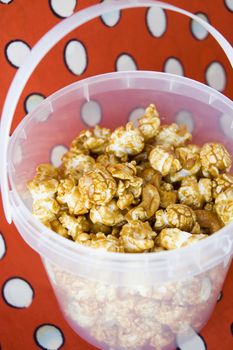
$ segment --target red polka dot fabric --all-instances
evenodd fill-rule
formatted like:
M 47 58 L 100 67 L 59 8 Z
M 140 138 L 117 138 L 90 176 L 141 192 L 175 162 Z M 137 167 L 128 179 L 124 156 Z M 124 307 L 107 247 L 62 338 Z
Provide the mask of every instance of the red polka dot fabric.
M 65 86 L 84 78 L 108 72 L 131 70 L 143 70 L 162 71 L 188 77 L 206 84 L 233 99 L 233 78 L 232 69 L 223 51 L 212 37 L 195 21 L 176 13 L 160 9 L 156 7 L 116 11 L 99 17 L 76 29 L 60 41 L 46 56 L 35 70 L 24 90 L 18 104 L 13 123 L 11 133 L 26 114 L 32 111 L 48 96 Z M 67 349 L 90 350 L 94 348 L 78 336 L 66 323 L 60 310 L 39 256 L 23 240 L 13 225 L 9 226 L 5 221 L 3 211 L 1 206 L 0 227 L 0 346 L 0 350 L 37 349 L 46 349 L 50 350 Z M 1 110 L 11 82 L 17 70 L 24 62 L 31 49 L 40 38 L 57 23 L 86 7 L 94 5 L 102 1 L 52 0 L 33 1 L 13 0 L 0 0 L 0 23 L 1 27 L 0 48 L 0 79 L 1 83 L 0 104 Z M 183 345 L 179 350 L 228 350 L 233 348 L 233 307 L 232 303 L 233 287 L 232 283 L 233 269 L 231 268 L 226 279 L 222 292 L 219 294 L 216 307 L 210 320 L 200 334 L 195 333 L 191 341 Z M 181 7 L 193 13 L 214 26 L 232 43 L 233 0 L 201 1 L 170 0 L 165 2 Z M 102 115 L 101 106 L 94 100 L 82 107 L 81 115 L 83 124 L 90 128 L 101 121 Z M 58 142 L 51 152 L 51 162 L 58 166 L 60 157 L 66 150 L 66 146 Z M 192 116 L 188 111 L 182 111 L 176 117 L 177 123 L 186 123 L 192 132 L 194 127 Z M 221 127 L 228 137 L 232 132 L 230 128 L 231 120 L 227 115 L 221 118 Z M 132 110 L 129 119 L 133 121 L 144 111 L 140 106 Z

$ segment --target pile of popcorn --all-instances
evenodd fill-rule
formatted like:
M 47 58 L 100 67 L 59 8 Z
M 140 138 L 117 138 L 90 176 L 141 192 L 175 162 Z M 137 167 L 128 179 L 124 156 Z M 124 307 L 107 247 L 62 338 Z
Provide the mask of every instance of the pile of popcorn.
M 119 127 L 112 132 L 108 129 L 97 126 L 92 130 L 83 130 L 72 142 L 69 150 L 62 158 L 62 163 L 59 169 L 50 164 L 42 164 L 37 167 L 35 177 L 27 184 L 33 198 L 33 215 L 45 225 L 58 234 L 80 244 L 113 252 L 132 253 L 155 252 L 179 248 L 198 241 L 217 231 L 233 219 L 233 175 L 228 174 L 232 165 L 231 156 L 223 145 L 218 143 L 206 143 L 201 147 L 190 143 L 192 136 L 183 124 L 162 125 L 155 105 L 151 104 L 146 110 L 144 115 L 138 120 L 138 128 L 131 123 Z

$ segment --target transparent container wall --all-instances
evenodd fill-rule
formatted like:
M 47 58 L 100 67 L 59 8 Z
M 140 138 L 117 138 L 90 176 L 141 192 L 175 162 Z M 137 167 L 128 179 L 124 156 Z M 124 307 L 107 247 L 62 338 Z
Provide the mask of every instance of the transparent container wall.
M 103 349 L 113 349 L 117 350 L 132 349 L 142 349 L 171 350 L 179 346 L 196 332 L 199 332 L 208 320 L 217 301 L 228 267 L 222 263 L 209 270 L 184 280 L 160 284 L 137 285 L 130 287 L 120 285 L 114 286 L 109 278 L 109 284 L 90 280 L 89 276 L 84 278 L 76 274 L 72 274 L 47 260 L 43 261 L 63 313 L 70 326 L 83 338 L 97 347 Z
M 24 121 L 24 126 L 14 134 L 13 157 L 11 166 L 12 180 L 21 197 L 24 201 L 28 198 L 26 194 L 26 182 L 32 178 L 38 164 L 52 161 L 59 165 L 59 158 L 76 135 L 82 130 L 98 123 L 111 129 L 124 124 L 142 114 L 144 109 L 152 102 L 156 104 L 160 114 L 162 123 L 169 123 L 173 122 L 186 123 L 193 134 L 193 142 L 199 144 L 210 141 L 221 142 L 226 145 L 230 152 L 233 152 L 233 139 L 231 133 L 227 136 L 224 132 L 225 118 L 229 122 L 233 117 L 224 113 L 224 105 L 221 100 L 214 99 L 213 104 L 209 104 L 211 93 L 199 91 L 192 86 L 192 82 L 183 84 L 174 77 L 170 81 L 159 76 L 152 78 L 147 76 L 143 77 L 119 78 L 111 78 L 105 82 L 101 81 L 79 87 L 74 85 L 61 91 L 47 100 Z

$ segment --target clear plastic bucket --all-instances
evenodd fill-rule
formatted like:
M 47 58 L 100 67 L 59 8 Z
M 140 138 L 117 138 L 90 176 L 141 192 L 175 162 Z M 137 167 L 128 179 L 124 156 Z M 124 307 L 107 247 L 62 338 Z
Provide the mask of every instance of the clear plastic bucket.
M 143 71 L 104 74 L 83 80 L 64 88 L 48 98 L 21 122 L 10 139 L 8 146 L 7 161 L 7 174 L 10 184 L 9 197 L 4 196 L 6 213 L 9 220 L 11 216 L 20 233 L 27 243 L 40 254 L 61 308 L 67 321 L 78 334 L 92 344 L 102 349 L 172 349 L 177 346 L 181 346 L 194 331 L 199 331 L 209 319 L 216 302 L 230 264 L 233 250 L 233 223 L 227 226 L 207 239 L 188 247 L 173 251 L 147 254 L 124 254 L 104 252 L 77 245 L 70 241 L 53 233 L 34 218 L 31 213 L 31 198 L 26 188 L 26 182 L 34 176 L 36 164 L 49 162 L 51 150 L 57 143 L 68 146 L 71 140 L 85 127 L 81 118 L 84 107 L 98 105 L 102 116 L 100 125 L 115 127 L 126 123 L 135 108 L 145 108 L 150 102 L 155 102 L 162 117 L 163 122 L 170 123 L 178 120 L 184 111 L 189 114 L 194 137 L 193 142 L 200 144 L 207 141 L 223 142 L 233 154 L 233 139 L 231 133 L 224 133 L 222 126 L 225 120 L 233 120 L 233 103 L 221 94 L 202 84 L 189 79 L 169 74 Z M 148 1 L 136 1 L 130 3 L 148 5 Z M 1 185 L 5 186 L 3 173 Z M 4 118 L 2 124 L 6 126 Z

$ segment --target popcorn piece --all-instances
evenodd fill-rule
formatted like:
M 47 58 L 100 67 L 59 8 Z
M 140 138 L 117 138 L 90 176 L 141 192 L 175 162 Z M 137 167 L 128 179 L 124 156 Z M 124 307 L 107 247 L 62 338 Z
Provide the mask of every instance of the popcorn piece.
M 86 172 L 91 171 L 95 163 L 95 159 L 90 156 L 85 154 L 77 154 L 71 151 L 68 152 L 63 155 L 62 160 L 62 167 L 64 170 L 64 175 L 68 177 L 69 174 L 78 179 L 81 177 L 84 172 Z
M 81 131 L 79 135 L 72 141 L 70 149 L 72 151 L 79 154 L 89 154 L 90 152 L 99 154 L 105 152 L 108 141 L 111 134 L 110 130 L 106 128 L 102 128 L 98 126 L 97 126 L 92 130 L 94 131 L 86 130 Z
M 58 169 L 51 164 L 40 164 L 36 169 L 36 175 L 34 179 L 41 180 L 50 179 L 54 179 L 58 180 L 60 176 L 59 171 Z
M 39 200 L 50 199 L 54 198 L 57 191 L 59 182 L 55 179 L 47 178 L 42 179 L 44 180 L 40 180 L 36 178 L 35 178 L 27 184 L 27 186 L 34 200 L 38 201 Z
M 105 153 L 107 154 L 101 154 L 96 158 L 96 162 L 103 165 L 105 167 L 111 164 L 115 164 L 114 165 L 119 163 L 120 162 L 119 158 L 118 158 L 113 154 Z
M 122 210 L 129 208 L 131 204 L 137 204 L 142 191 L 142 187 L 143 181 L 141 178 L 134 176 L 132 179 L 123 181 L 121 179 L 118 183 L 118 186 L 116 194 L 119 197 L 117 202 L 117 206 Z
M 196 242 L 204 238 L 208 237 L 208 235 L 203 234 L 199 234 L 193 235 L 187 232 L 181 230 L 177 228 L 167 228 L 163 229 L 155 240 L 155 244 L 156 244 L 168 250 L 170 250 L 180 248 Z
M 222 227 L 222 225 L 217 216 L 213 211 L 207 210 L 196 210 L 195 212 L 197 219 L 198 222 L 201 228 L 207 229 L 209 234 L 211 234 L 221 229 Z
M 50 228 L 61 236 L 67 238 L 69 237 L 68 230 L 62 226 L 59 220 L 56 219 L 50 222 Z
M 233 187 L 231 187 L 226 190 L 218 195 L 215 201 L 215 205 L 214 207 L 217 214 L 219 218 L 223 223 L 225 225 L 233 221 Z
M 139 118 L 139 129 L 144 137 L 145 141 L 146 141 L 154 137 L 158 134 L 159 130 L 160 122 L 159 115 L 155 105 L 152 104 L 146 109 L 145 114 L 143 117 Z
M 168 206 L 176 203 L 178 199 L 178 195 L 177 192 L 172 185 L 164 181 L 162 181 L 159 188 L 160 200 L 160 207 L 163 208 L 167 208 Z
M 56 215 L 59 213 L 60 207 L 60 206 L 57 201 L 53 198 L 46 198 L 42 199 L 34 200 L 33 205 L 33 210 L 32 212 L 35 217 L 42 222 L 48 222 L 53 220 L 56 219 Z
M 233 175 L 229 174 L 223 174 L 213 179 L 213 198 L 216 198 L 219 194 L 223 192 L 227 189 L 231 187 L 233 187 Z
M 68 234 L 75 240 L 76 240 L 79 233 L 84 233 L 89 232 L 90 228 L 90 224 L 86 218 L 85 216 L 78 216 L 77 218 L 73 216 L 63 213 L 59 218 L 59 220 L 63 227 L 68 230 Z
M 113 164 L 109 165 L 107 168 L 107 169 L 111 174 L 114 178 L 124 180 L 129 180 L 133 179 L 136 174 L 137 170 L 136 169 L 136 162 L 132 161 L 134 162 L 129 163 Z
M 174 173 L 181 169 L 181 166 L 179 160 L 175 158 L 173 152 L 167 148 L 162 146 L 157 145 L 150 153 L 149 158 L 149 160 L 152 167 L 152 168 L 159 172 L 164 176 L 168 175 L 170 173 Z
M 125 221 L 124 217 L 121 212 L 121 211 L 118 207 L 115 200 L 111 200 L 111 201 L 104 205 L 95 205 L 91 208 L 90 213 L 90 218 L 93 223 L 101 223 L 108 226 L 114 226 L 120 224 L 121 224 Z
M 136 207 L 135 207 L 128 212 L 125 217 L 128 221 L 131 220 L 141 220 L 143 221 L 148 219 L 152 217 L 158 209 L 159 208 L 160 198 L 159 193 L 156 187 L 150 184 L 146 184 L 143 189 L 142 194 L 142 200 L 140 204 Z
M 175 292 L 174 299 L 173 299 L 176 304 L 185 306 L 190 305 L 196 305 L 207 302 L 211 296 L 212 288 L 212 284 L 209 278 L 208 277 L 204 277 L 204 279 L 201 275 L 201 277 L 193 277 L 187 280 L 183 281 L 178 284 L 176 290 L 173 292 Z
M 191 231 L 194 230 L 192 229 L 197 230 L 197 219 L 195 214 L 193 210 L 189 207 L 185 205 L 181 204 L 172 204 L 167 207 L 166 210 L 158 210 L 156 213 L 156 220 L 154 228 L 160 230 L 167 227 L 170 228 L 177 228 L 183 231 L 193 232 Z
M 172 146 L 176 147 L 183 146 L 186 142 L 191 140 L 192 139 L 192 135 L 187 131 L 187 129 L 186 125 L 178 125 L 174 123 L 173 124 L 161 126 L 160 131 L 156 137 L 156 143 L 159 145 Z
M 202 171 L 204 176 L 207 177 L 218 177 L 223 171 L 227 172 L 230 170 L 232 162 L 231 159 L 230 155 L 226 149 L 222 144 L 214 143 L 206 143 L 202 148 L 200 153 L 200 157 L 202 166 Z
M 116 182 L 112 176 L 102 165 L 96 164 L 93 169 L 93 171 L 85 173 L 79 180 L 79 191 L 83 196 L 88 198 L 91 203 L 99 205 L 103 205 L 109 202 L 114 196 L 116 192 L 117 188 Z
M 169 347 L 174 348 L 175 348 L 175 340 L 176 340 L 174 335 L 170 329 L 166 328 L 167 329 L 162 329 L 154 334 L 150 341 L 150 345 L 156 349 L 157 350 L 163 350 Z
M 108 235 L 104 235 L 106 234 L 100 232 L 96 234 L 88 234 L 90 235 L 84 234 L 78 234 L 76 240 L 74 240 L 78 243 L 88 246 L 92 248 L 96 248 L 112 252 L 122 252 L 124 251 L 120 241 L 119 240 L 119 239 L 114 236 L 110 234 Z
M 212 182 L 210 179 L 206 179 L 202 178 L 198 182 L 195 176 L 192 176 L 185 178 L 182 180 L 180 188 L 178 190 L 178 196 L 179 200 L 181 203 L 191 207 L 191 208 L 196 209 L 202 208 L 205 202 L 211 202 L 212 200 Z
M 137 220 L 129 222 L 122 227 L 122 229 L 120 233 L 120 241 L 124 248 L 125 252 L 134 253 L 139 253 L 144 252 L 154 247 L 154 240 L 153 240 L 156 235 L 156 234 L 151 228 L 148 222 L 142 222 Z
M 133 127 L 133 123 L 127 123 L 125 129 L 124 127 L 120 127 L 115 130 L 112 134 L 110 138 L 109 145 L 107 148 L 107 152 L 112 153 L 114 153 L 117 157 L 121 157 L 129 155 L 134 155 L 138 154 L 143 150 L 144 146 L 144 138 L 140 131 L 138 129 Z
M 67 204 L 69 210 L 69 214 L 80 215 L 88 213 L 89 209 L 91 208 L 91 204 L 87 196 L 83 195 L 80 191 L 78 187 L 74 178 L 71 177 L 60 181 L 57 194 L 57 199 L 60 204 Z
M 187 145 L 189 146 L 180 147 L 176 148 L 175 153 L 176 156 L 180 162 L 182 167 L 183 168 L 176 173 L 170 175 L 170 179 L 173 183 L 174 182 L 180 181 L 185 177 L 198 174 L 201 168 L 201 162 L 199 152 L 200 154 L 200 149 L 198 146 L 194 145 Z

